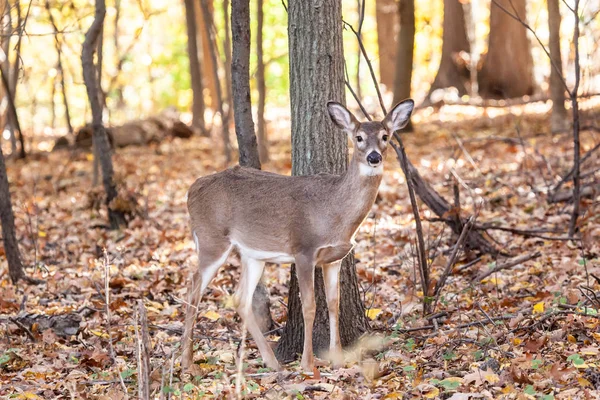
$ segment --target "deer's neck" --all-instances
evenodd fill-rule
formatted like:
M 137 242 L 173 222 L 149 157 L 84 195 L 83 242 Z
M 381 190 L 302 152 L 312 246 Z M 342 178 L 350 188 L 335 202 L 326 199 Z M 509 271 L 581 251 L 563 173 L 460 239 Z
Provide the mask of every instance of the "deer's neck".
M 383 166 L 378 169 L 363 165 L 353 158 L 351 161 L 345 174 L 341 176 L 340 185 L 340 193 L 338 193 L 338 197 L 345 205 L 339 209 L 351 220 L 351 230 L 354 232 L 362 222 L 369 212 L 376 198 L 379 186 L 382 179 Z

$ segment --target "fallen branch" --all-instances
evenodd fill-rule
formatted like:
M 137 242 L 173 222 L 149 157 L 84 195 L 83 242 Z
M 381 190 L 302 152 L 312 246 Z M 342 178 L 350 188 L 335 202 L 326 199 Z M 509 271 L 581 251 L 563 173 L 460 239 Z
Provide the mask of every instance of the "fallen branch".
M 537 252 L 515 258 L 504 263 L 499 265 L 497 265 L 493 268 L 481 274 L 474 279 L 474 281 L 480 281 L 493 274 L 502 270 L 508 269 L 527 261 L 537 258 L 541 256 L 541 252 Z
M 135 323 L 137 364 L 138 378 L 138 398 L 142 400 L 149 400 L 150 396 L 149 373 L 150 375 L 150 354 L 151 350 L 148 329 L 148 324 L 146 310 L 142 300 L 138 300 L 137 303 Z
M 555 186 L 552 190 L 552 196 L 549 198 L 553 199 L 557 195 L 558 191 L 562 186 L 565 183 L 572 178 L 575 171 L 574 166 Z M 581 158 L 580 163 L 581 165 L 590 158 L 593 153 L 600 148 L 600 143 L 599 143 L 591 149 Z M 581 128 L 582 130 L 585 128 Z
M 555 194 L 555 195 L 548 199 L 548 203 L 556 203 L 563 202 L 572 201 L 574 193 L 571 189 L 566 191 L 562 191 Z M 590 185 L 586 185 L 581 188 L 580 193 L 580 198 L 588 198 L 593 197 L 596 193 L 600 192 L 600 184 L 594 184 Z

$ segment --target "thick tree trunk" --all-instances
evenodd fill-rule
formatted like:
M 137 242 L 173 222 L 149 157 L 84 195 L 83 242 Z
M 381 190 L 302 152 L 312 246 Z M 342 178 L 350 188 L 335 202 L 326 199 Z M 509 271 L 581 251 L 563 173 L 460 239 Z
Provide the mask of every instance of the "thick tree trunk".
M 292 175 L 310 175 L 322 172 L 340 174 L 347 168 L 347 136 L 337 133 L 326 108 L 327 101 L 344 102 L 344 60 L 343 55 L 341 1 L 290 0 L 288 8 L 288 25 L 290 56 L 290 86 L 292 137 Z M 349 255 L 343 261 L 340 276 L 340 313 L 339 322 L 342 345 L 348 345 L 356 341 L 369 327 L 359 292 L 353 255 Z M 292 267 L 288 299 L 288 319 L 277 349 L 277 357 L 282 360 L 290 360 L 303 350 L 303 318 L 295 267 Z M 321 269 L 317 268 L 315 275 L 316 314 L 314 327 L 313 344 L 317 353 L 327 349 L 329 344 L 329 334 L 328 313 Z
M 380 77 L 380 82 L 389 90 L 393 89 L 394 85 L 397 47 L 397 42 L 399 26 L 399 20 L 398 7 L 395 0 L 376 0 L 376 7 L 377 30 L 378 40 L 379 67 Z
M 265 68 L 263 54 L 263 0 L 257 0 L 257 35 L 256 39 L 257 53 L 257 60 L 256 81 L 258 93 L 257 116 L 257 128 L 258 150 L 261 163 L 267 162 L 269 158 L 269 149 L 267 137 L 265 117 L 264 118 L 266 97 Z
M 513 98 L 533 94 L 534 89 L 533 72 L 533 62 L 530 43 L 527 37 L 527 31 L 525 27 L 499 7 L 498 4 L 522 20 L 526 22 L 526 0 L 495 0 L 491 3 L 490 20 L 490 31 L 488 41 L 488 51 L 483 61 L 482 67 L 478 76 L 479 90 L 480 95 L 485 98 Z
M 461 96 L 468 93 L 467 86 L 469 79 L 468 69 L 460 66 L 455 60 L 455 56 L 462 51 L 470 54 L 470 45 L 467 37 L 465 23 L 465 17 L 462 3 L 458 0 L 444 0 L 444 14 L 442 43 L 442 52 L 440 64 L 436 77 L 430 89 L 429 94 L 437 89 L 454 87 L 458 90 L 458 94 Z
M 6 167 L 2 150 L 0 145 L 0 218 L 2 229 L 2 237 L 4 244 L 4 248 L 9 269 L 9 275 L 14 285 L 20 279 L 25 278 L 23 267 L 15 233 L 14 218 L 8 181 Z
M 393 105 L 407 98 L 411 98 L 411 91 L 413 60 L 415 33 L 415 13 L 414 0 L 400 0 L 398 8 L 400 24 L 397 43 L 398 47 L 396 55 L 396 67 L 394 85 Z M 410 121 L 401 131 L 413 131 L 412 124 Z
M 250 36 L 250 19 L 249 0 L 232 0 L 231 22 L 233 51 L 232 56 L 232 85 L 235 89 L 233 96 L 235 127 L 239 150 L 239 164 L 259 169 L 261 168 L 252 115 L 250 87 L 249 82 Z
M 549 48 L 551 60 L 550 87 L 550 94 L 552 101 L 551 124 L 551 132 L 557 132 L 564 130 L 568 127 L 568 121 L 567 112 L 565 106 L 565 88 L 563 74 L 560 41 L 560 33 L 561 17 L 559 9 L 559 0 L 547 0 L 548 11 L 549 31 L 550 35 L 549 42 Z
M 103 109 L 101 104 L 97 77 L 97 73 L 98 69 L 94 68 L 93 57 L 101 34 L 106 12 L 105 0 L 96 0 L 95 7 L 95 17 L 93 22 L 85 36 L 85 40 L 83 44 L 81 56 L 83 75 L 89 101 L 92 111 L 93 141 L 93 145 L 95 149 L 95 156 L 98 160 L 102 171 L 103 183 L 107 198 L 107 206 L 110 225 L 113 229 L 117 229 L 126 223 L 123 213 L 112 208 L 112 202 L 117 196 L 117 191 L 116 186 L 113 180 L 113 167 L 109 142 L 102 120 Z
M 192 126 L 200 131 L 202 135 L 206 135 L 206 130 L 204 116 L 205 106 L 203 92 L 201 65 L 199 59 L 197 38 L 198 36 L 198 28 L 196 24 L 195 6 L 194 5 L 195 0 L 184 0 L 186 15 L 187 39 L 187 44 L 192 92 L 193 96 L 192 113 Z

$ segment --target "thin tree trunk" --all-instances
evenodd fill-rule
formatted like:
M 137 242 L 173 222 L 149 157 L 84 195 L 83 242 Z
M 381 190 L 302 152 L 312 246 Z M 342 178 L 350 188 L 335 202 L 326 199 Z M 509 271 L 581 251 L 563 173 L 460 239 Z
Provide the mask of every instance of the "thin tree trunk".
M 269 149 L 266 128 L 265 116 L 264 115 L 265 111 L 266 95 L 265 72 L 263 49 L 263 0 L 257 0 L 257 35 L 256 39 L 257 53 L 257 60 L 256 81 L 258 92 L 257 117 L 258 149 L 261 164 L 269 161 Z
M 292 137 L 292 175 L 308 175 L 323 172 L 341 174 L 347 167 L 347 139 L 345 135 L 335 133 L 335 128 L 328 115 L 326 107 L 327 101 L 344 102 L 344 62 L 343 51 L 341 1 L 290 0 L 288 8 L 288 31 L 290 54 L 290 86 Z M 340 310 L 339 325 L 342 345 L 347 346 L 355 342 L 369 327 L 360 296 L 356 274 L 354 257 L 351 253 L 343 260 L 340 275 Z M 288 299 L 288 319 L 277 348 L 277 357 L 282 360 L 292 360 L 303 348 L 303 321 L 301 303 L 295 267 L 292 267 Z M 329 343 L 328 313 L 321 268 L 315 270 L 315 288 L 316 310 L 313 343 L 316 352 L 327 350 Z
M 209 50 L 208 52 L 211 59 L 212 70 L 211 68 L 213 80 L 219 84 L 217 57 L 217 51 L 214 45 L 216 43 L 212 38 L 212 25 L 207 0 L 200 0 L 204 22 L 203 27 L 204 25 L 205 35 L 212 40 L 208 40 L 209 46 Z M 231 147 L 229 135 L 229 125 L 228 116 L 224 113 L 222 96 L 220 84 L 215 85 L 216 97 L 216 104 L 222 123 L 222 136 L 224 147 L 224 154 L 228 163 L 232 161 Z
M 227 112 L 227 121 L 230 122 L 230 117 L 233 111 L 232 77 L 231 76 L 231 33 L 229 25 L 230 24 L 229 11 L 229 0 L 223 0 L 224 31 L 224 39 L 223 46 L 225 54 L 225 80 L 227 100 L 228 109 Z
M 411 97 L 411 90 L 415 33 L 415 11 L 414 0 L 400 0 L 398 10 L 399 13 L 400 27 L 397 40 L 398 48 L 396 55 L 396 70 L 395 74 L 393 104 L 394 105 L 403 100 Z M 412 131 L 412 124 L 410 121 L 401 131 Z
M 394 86 L 396 55 L 398 46 L 397 41 L 399 26 L 399 20 L 398 7 L 395 0 L 376 0 L 377 40 L 378 46 L 380 81 L 388 90 L 392 90 Z
M 462 3 L 458 0 L 444 0 L 443 40 L 440 64 L 436 77 L 430 89 L 429 94 L 436 89 L 454 87 L 458 90 L 458 94 L 462 96 L 468 93 L 467 84 L 469 81 L 469 70 L 463 66 L 462 69 L 455 60 L 455 56 L 462 51 L 470 54 L 470 45 L 467 37 L 465 23 L 465 17 Z
M 93 145 L 95 149 L 95 156 L 98 160 L 102 171 L 103 183 L 107 198 L 107 205 L 109 220 L 111 227 L 116 229 L 125 224 L 125 219 L 123 213 L 112 208 L 112 202 L 117 196 L 117 191 L 116 186 L 113 180 L 113 167 L 111 155 L 111 151 L 106 131 L 103 125 L 102 117 L 103 109 L 101 103 L 97 78 L 99 69 L 95 68 L 93 60 L 94 53 L 97 48 L 103 25 L 106 12 L 105 0 L 96 0 L 95 5 L 95 16 L 93 22 L 85 36 L 85 40 L 82 47 L 82 54 L 81 58 L 84 81 L 89 101 L 92 111 L 93 141 Z
M 565 89 L 563 81 L 563 75 L 561 51 L 560 40 L 560 32 L 561 18 L 558 0 L 547 0 L 549 31 L 550 36 L 549 41 L 549 50 L 551 59 L 550 84 L 550 95 L 552 100 L 551 123 L 551 132 L 559 132 L 566 129 L 568 124 L 567 112 L 565 106 Z
M 214 9 L 213 4 L 213 0 L 195 0 L 196 4 L 200 6 L 197 10 L 197 26 L 199 30 L 199 35 L 202 52 L 202 62 L 207 71 L 218 70 L 218 66 L 217 59 L 212 56 L 213 52 L 217 53 L 216 48 L 216 42 L 212 32 Z M 223 108 L 223 97 L 217 92 L 221 92 L 219 77 L 209 73 L 203 76 L 206 88 L 210 94 L 210 106 L 214 111 Z
M 59 39 L 59 31 L 52 14 L 50 5 L 49 0 L 46 0 L 45 5 L 46 9 L 48 13 L 49 19 L 54 31 L 55 46 L 57 53 L 57 67 L 58 75 L 60 78 L 61 91 L 63 99 L 63 103 L 65 108 L 65 122 L 66 122 L 69 134 L 73 135 L 74 131 L 72 125 L 70 116 L 70 112 L 66 90 L 64 71 L 62 61 L 62 54 L 61 43 Z M 54 105 L 54 96 L 52 101 Z
M 200 131 L 201 135 L 207 135 L 204 117 L 205 108 L 203 92 L 201 65 L 199 59 L 197 39 L 198 35 L 198 28 L 196 24 L 195 6 L 194 5 L 195 0 L 184 0 L 186 15 L 187 39 L 187 44 L 192 92 L 193 97 L 192 104 L 192 126 Z
M 479 94 L 485 98 L 513 98 L 533 94 L 534 89 L 533 74 L 533 62 L 530 43 L 527 37 L 527 30 L 521 23 L 509 15 L 498 6 L 499 4 L 508 10 L 512 10 L 515 15 L 523 21 L 526 21 L 526 0 L 495 0 L 491 3 L 490 18 L 490 31 L 488 41 L 488 51 L 483 61 L 483 65 L 479 74 Z
M 358 19 L 357 40 L 360 41 L 362 40 L 362 29 L 364 18 L 366 0 L 357 0 Z M 361 54 L 361 50 L 359 44 L 357 47 L 357 54 L 356 75 L 355 88 L 357 96 L 360 100 L 362 97 L 362 93 L 360 79 Z
M 14 285 L 21 279 L 25 278 L 24 272 L 15 232 L 14 219 L 6 167 L 2 150 L 0 145 L 0 217 L 2 229 L 2 237 L 9 269 L 9 275 Z
M 235 89 L 233 96 L 235 127 L 239 150 L 239 164 L 259 169 L 261 168 L 257 145 L 257 141 L 254 131 L 254 124 L 252 116 L 251 99 L 249 80 L 250 39 L 250 23 L 249 0 L 232 0 L 231 22 L 232 34 L 232 85 Z
M 574 23 L 574 27 L 573 40 L 575 52 L 575 57 L 574 61 L 575 67 L 575 83 L 570 96 L 572 105 L 573 125 L 574 156 L 573 191 L 573 209 L 569 226 L 569 236 L 573 237 L 577 229 L 577 223 L 580 212 L 581 185 L 580 178 L 580 128 L 578 98 L 578 92 L 581 74 L 580 69 L 580 59 L 578 42 L 580 34 L 579 23 L 579 0 L 575 0 L 573 9 Z
M 4 87 L 9 106 L 9 114 L 10 118 L 9 120 L 12 125 L 13 133 L 15 130 L 19 133 L 20 149 L 19 158 L 23 159 L 27 157 L 26 156 L 24 140 L 19 120 L 15 103 L 14 97 L 10 88 L 10 84 L 4 69 L 0 69 L 1 75 L 2 83 Z

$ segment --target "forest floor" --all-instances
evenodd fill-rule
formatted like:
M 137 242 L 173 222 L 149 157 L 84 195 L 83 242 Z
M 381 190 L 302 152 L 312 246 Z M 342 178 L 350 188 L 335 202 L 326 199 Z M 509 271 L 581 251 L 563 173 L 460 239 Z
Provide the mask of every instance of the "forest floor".
M 142 299 L 148 314 L 151 343 L 151 388 L 154 398 L 334 398 L 357 399 L 432 398 L 503 398 L 535 399 L 600 398 L 600 206 L 598 192 L 582 201 L 581 240 L 554 240 L 565 237 L 572 205 L 568 202 L 549 203 L 549 191 L 572 166 L 571 134 L 549 134 L 547 114 L 535 112 L 533 105 L 507 109 L 444 107 L 440 114 L 417 113 L 415 133 L 403 136 L 408 155 L 425 178 L 451 202 L 455 181 L 460 189 L 461 214 L 468 218 L 481 203 L 477 224 L 532 231 L 529 236 L 501 230 L 488 230 L 488 239 L 508 255 L 496 258 L 471 252 L 461 254 L 435 307 L 435 318 L 422 317 L 422 294 L 414 262 L 415 227 L 404 177 L 391 149 L 378 199 L 357 237 L 357 269 L 372 330 L 369 336 L 346 354 L 347 367 L 332 371 L 324 361 L 315 376 L 302 375 L 297 361 L 278 374 L 264 369 L 252 339 L 246 340 L 241 375 L 237 373 L 241 325 L 230 301 L 239 276 L 239 259 L 233 254 L 206 292 L 197 329 L 197 375 L 187 382 L 180 381 L 179 347 L 188 272 L 197 259 L 189 232 L 185 194 L 196 178 L 225 167 L 220 147 L 208 138 L 174 139 L 154 146 L 119 149 L 113 157 L 123 198 L 134 199 L 136 213 L 126 230 L 107 231 L 100 190 L 91 188 L 91 156 L 84 152 L 61 151 L 34 154 L 26 161 L 9 160 L 8 167 L 21 251 L 30 276 L 46 281 L 42 286 L 11 285 L 4 261 L 0 273 L 0 398 L 33 399 L 120 399 L 137 396 L 136 303 Z M 438 280 L 457 238 L 424 205 L 420 205 L 433 280 Z M 267 266 L 265 281 L 272 297 L 274 321 L 285 324 L 289 266 Z M 290 130 L 284 124 L 270 127 L 273 159 L 264 169 L 289 174 L 290 140 L 276 135 Z M 600 178 L 600 151 L 587 159 L 581 168 L 587 182 Z M 505 262 L 506 258 L 536 253 L 538 257 L 479 279 L 480 275 Z M 600 143 L 598 128 L 582 130 L 582 153 Z M 598 123 L 598 109 L 584 102 L 583 127 Z M 106 281 L 109 287 L 110 321 L 106 319 Z

